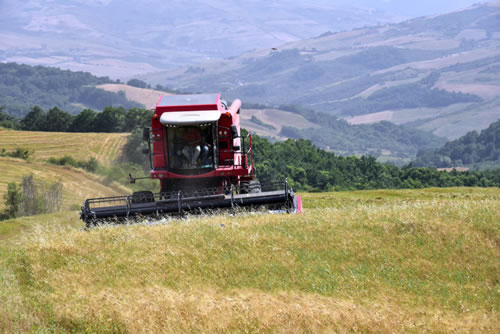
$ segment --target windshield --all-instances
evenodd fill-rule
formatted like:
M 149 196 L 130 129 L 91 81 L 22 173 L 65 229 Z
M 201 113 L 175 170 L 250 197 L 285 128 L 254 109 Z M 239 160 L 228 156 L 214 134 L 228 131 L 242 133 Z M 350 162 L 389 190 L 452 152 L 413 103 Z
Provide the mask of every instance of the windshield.
M 209 123 L 208 125 L 194 126 L 172 127 L 167 128 L 167 141 L 169 164 L 169 169 L 193 169 L 214 168 L 213 131 L 213 126 Z

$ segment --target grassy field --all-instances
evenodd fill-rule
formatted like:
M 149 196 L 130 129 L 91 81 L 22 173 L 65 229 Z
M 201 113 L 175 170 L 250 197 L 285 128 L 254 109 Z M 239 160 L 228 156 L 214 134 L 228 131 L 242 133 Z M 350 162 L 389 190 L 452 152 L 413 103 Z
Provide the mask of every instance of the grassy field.
M 49 132 L 15 131 L 0 128 L 0 150 L 5 149 L 10 152 L 18 148 L 27 148 L 34 151 L 33 160 L 46 160 L 51 157 L 59 158 L 64 156 L 69 155 L 78 160 L 87 160 L 91 157 L 95 157 L 102 165 L 110 166 L 119 156 L 129 134 L 127 133 L 71 133 Z
M 299 215 L 266 214 L 196 217 L 164 223 L 103 227 L 84 232 L 72 213 L 36 217 L 0 222 L 0 332 L 279 332 L 494 332 L 500 331 L 500 189 L 446 189 L 366 191 L 302 195 L 306 211 Z

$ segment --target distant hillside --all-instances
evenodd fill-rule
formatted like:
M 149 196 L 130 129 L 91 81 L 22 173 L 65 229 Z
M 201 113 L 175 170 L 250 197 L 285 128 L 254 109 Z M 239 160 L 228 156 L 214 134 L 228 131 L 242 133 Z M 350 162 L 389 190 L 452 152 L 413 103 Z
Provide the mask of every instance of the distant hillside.
M 123 84 L 111 83 L 106 84 L 97 85 L 96 88 L 115 93 L 120 94 L 124 94 L 127 100 L 136 102 L 140 104 L 149 109 L 149 108 L 154 107 L 161 97 L 165 95 L 172 95 L 166 92 L 152 89 L 144 88 L 140 88 L 128 85 Z
M 184 65 L 237 56 L 249 50 L 274 47 L 288 42 L 316 36 L 327 31 L 340 31 L 373 24 L 398 21 L 398 17 L 368 6 L 356 6 L 348 2 L 341 4 L 336 1 L 315 0 L 300 2 L 293 0 L 267 1 L 263 0 L 241 1 L 213 0 L 197 0 L 193 1 L 171 0 L 167 2 L 159 0 L 140 2 L 128 0 L 53 0 L 49 2 L 38 0 L 1 0 L 0 5 L 0 61 L 16 62 L 57 67 L 74 70 L 81 70 L 122 79 L 138 74 L 152 72 Z
M 101 110 L 110 105 L 128 107 L 142 107 L 141 104 L 127 100 L 125 93 L 121 92 L 115 93 L 96 88 L 95 85 L 115 82 L 106 77 L 98 77 L 82 72 L 74 72 L 47 67 L 22 65 L 13 63 L 0 63 L 0 104 L 8 114 L 15 116 L 25 116 L 35 105 L 47 109 L 57 107 L 71 113 L 76 113 L 85 108 L 90 108 Z
M 484 129 L 500 115 L 500 6 L 490 3 L 443 15 L 419 18 L 396 24 L 372 26 L 339 33 L 326 33 L 316 38 L 285 44 L 275 50 L 268 49 L 251 52 L 232 59 L 141 76 L 146 81 L 188 91 L 222 91 L 228 98 L 239 97 L 248 102 L 272 105 L 296 104 L 342 117 L 356 124 L 385 120 L 400 124 L 406 124 L 452 139 L 456 138 L 472 130 Z
M 283 140 L 288 138 L 299 139 L 309 139 L 317 146 L 344 155 L 364 155 L 368 154 L 376 156 L 380 161 L 391 161 L 399 164 L 411 162 L 418 150 L 438 147 L 444 144 L 445 140 L 423 131 L 390 123 L 351 125 L 347 122 L 327 113 L 320 113 L 293 105 L 284 105 L 274 108 L 256 104 L 249 104 L 245 102 L 241 114 L 241 126 L 246 129 L 262 136 L 277 140 Z M 124 85 L 113 84 L 115 85 L 101 85 L 102 89 L 124 90 L 132 98 L 136 98 L 148 105 L 155 105 L 157 101 L 157 96 L 165 93 L 148 89 L 131 87 Z
M 461 137 L 453 141 L 447 143 L 441 148 L 429 151 L 422 151 L 417 154 L 417 158 L 414 162 L 414 166 L 431 166 L 443 168 L 448 167 L 454 167 L 465 166 L 481 168 L 496 168 L 500 167 L 500 120 L 499 120 L 480 132 L 472 131 Z

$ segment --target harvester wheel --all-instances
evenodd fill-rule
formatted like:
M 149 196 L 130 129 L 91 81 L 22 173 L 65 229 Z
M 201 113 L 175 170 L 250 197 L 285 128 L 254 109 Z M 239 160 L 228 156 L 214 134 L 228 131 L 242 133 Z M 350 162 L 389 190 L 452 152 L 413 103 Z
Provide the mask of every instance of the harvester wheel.
M 154 202 L 154 196 L 152 192 L 150 191 L 137 191 L 139 192 L 134 192 L 132 196 L 132 202 L 133 204 L 142 203 L 147 203 Z
M 260 193 L 261 191 L 261 186 L 259 181 L 255 180 L 251 180 L 249 181 L 245 181 L 241 182 L 240 187 L 240 193 L 244 194 L 253 193 Z

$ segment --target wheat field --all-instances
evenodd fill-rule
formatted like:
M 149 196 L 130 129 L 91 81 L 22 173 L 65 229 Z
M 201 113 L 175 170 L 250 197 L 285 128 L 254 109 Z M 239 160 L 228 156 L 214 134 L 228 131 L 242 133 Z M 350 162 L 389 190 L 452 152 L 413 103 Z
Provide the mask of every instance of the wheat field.
M 110 166 L 115 160 L 119 158 L 122 149 L 129 135 L 128 133 L 73 133 L 51 132 L 17 131 L 4 129 L 0 128 L 0 150 L 5 149 L 8 151 L 13 151 L 17 148 L 22 148 L 29 149 L 34 151 L 33 160 L 47 160 L 51 157 L 59 158 L 67 155 L 71 156 L 77 160 L 87 160 L 92 157 L 96 158 L 100 163 L 106 166 Z
M 19 220 L 5 223 L 11 228 L 8 238 L 13 242 L 0 247 L 0 305 L 0 332 L 112 332 L 116 333 L 243 332 L 284 332 L 288 333 L 319 332 L 460 332 L 497 333 L 500 328 L 500 189 L 442 189 L 366 191 L 317 194 L 303 194 L 305 212 L 298 215 L 274 214 L 224 214 L 205 217 L 194 216 L 155 223 L 100 227 L 84 232 L 73 218 L 42 216 L 39 222 Z M 24 226 L 15 232 L 16 224 Z
M 83 170 L 64 166 L 58 166 L 36 161 L 27 161 L 19 159 L 9 158 L 0 158 L 0 210 L 4 208 L 3 194 L 7 191 L 7 184 L 13 182 L 20 184 L 23 176 L 34 175 L 36 179 L 46 182 L 55 182 L 60 181 L 63 185 L 63 206 L 66 210 L 70 207 L 77 207 L 81 205 L 85 198 L 111 196 L 121 195 L 130 193 L 129 189 L 121 185 L 114 183 L 104 184 L 104 178 L 93 174 L 88 173 Z
M 66 209 L 80 206 L 85 198 L 123 195 L 131 192 L 129 188 L 113 183 L 104 184 L 103 178 L 86 172 L 82 170 L 64 166 L 51 165 L 46 162 L 50 157 L 59 158 L 67 155 L 79 160 L 87 160 L 93 156 L 104 166 L 111 166 L 119 157 L 129 134 L 121 133 L 69 133 L 47 132 L 15 131 L 0 128 L 0 150 L 13 151 L 17 148 L 29 149 L 34 152 L 28 161 L 14 158 L 0 157 L 0 210 L 4 209 L 3 195 L 6 191 L 9 182 L 21 183 L 22 177 L 32 174 L 38 179 L 47 182 L 61 181 L 63 185 L 63 207 Z

